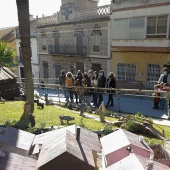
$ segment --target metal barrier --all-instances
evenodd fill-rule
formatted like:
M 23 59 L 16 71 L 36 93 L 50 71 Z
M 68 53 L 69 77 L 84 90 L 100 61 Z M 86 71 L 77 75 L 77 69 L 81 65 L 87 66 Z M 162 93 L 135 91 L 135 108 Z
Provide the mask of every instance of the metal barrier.
M 54 84 L 34 83 L 34 88 L 54 89 L 57 90 L 58 95 L 59 99 L 59 103 L 60 101 L 60 90 L 64 90 L 75 89 L 75 88 L 80 90 L 80 89 L 84 90 L 85 89 L 93 91 L 95 91 L 95 93 L 102 94 L 106 93 L 107 94 L 109 93 L 106 91 L 110 91 L 110 94 L 115 94 L 117 96 L 119 112 L 120 112 L 120 96 L 122 95 L 128 96 L 145 97 L 153 98 L 154 96 L 151 95 L 154 93 L 159 93 L 162 95 L 158 98 L 162 98 L 166 99 L 167 107 L 167 111 L 168 119 L 170 119 L 170 108 L 169 103 L 170 97 L 169 95 L 170 93 L 165 91 L 146 90 L 136 89 L 129 89 L 107 88 L 88 87 L 76 86 L 61 86 L 57 84 Z M 19 84 L 23 86 L 23 88 L 25 87 L 25 83 L 23 82 L 18 82 Z M 114 93 L 111 93 L 111 91 L 114 91 Z M 163 95 L 165 97 L 160 97 Z M 90 94 L 90 91 L 89 92 Z

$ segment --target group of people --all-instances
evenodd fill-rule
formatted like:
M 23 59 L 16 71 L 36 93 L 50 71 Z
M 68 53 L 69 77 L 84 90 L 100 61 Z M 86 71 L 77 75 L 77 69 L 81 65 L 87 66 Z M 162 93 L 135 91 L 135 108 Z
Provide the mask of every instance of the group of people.
M 87 72 L 82 73 L 81 70 L 78 70 L 76 75 L 74 75 L 70 72 L 64 73 L 66 72 L 62 70 L 59 79 L 60 84 L 62 87 L 63 88 L 65 97 L 67 102 L 74 102 L 73 98 L 74 99 L 75 97 L 76 103 L 85 103 L 89 106 L 91 102 L 90 101 L 92 96 L 93 106 L 98 107 L 100 106 L 102 101 L 103 101 L 103 94 L 104 90 L 99 88 L 116 88 L 116 81 L 115 76 L 113 72 L 110 72 L 108 78 L 106 78 L 106 77 L 103 70 L 98 71 L 100 72 L 90 70 Z M 108 101 L 106 107 L 107 108 L 113 106 L 114 106 L 113 98 L 114 90 L 107 90 L 108 94 Z M 88 88 L 81 88 L 83 87 L 90 87 Z M 94 87 L 96 88 L 91 88 Z
M 157 85 L 154 85 L 154 88 L 155 92 L 153 94 L 153 99 L 154 105 L 153 109 L 161 109 L 165 110 L 166 106 L 166 101 L 165 97 L 163 93 L 159 93 L 158 91 L 164 91 L 169 92 L 170 90 L 169 86 L 170 84 L 170 75 L 168 74 L 169 70 L 166 66 L 163 70 L 163 73 L 160 77 Z

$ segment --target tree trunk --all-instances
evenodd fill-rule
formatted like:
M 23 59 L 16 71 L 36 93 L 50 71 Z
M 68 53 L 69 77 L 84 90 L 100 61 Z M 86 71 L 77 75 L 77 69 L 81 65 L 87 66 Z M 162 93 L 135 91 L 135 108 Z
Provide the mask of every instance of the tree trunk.
M 31 105 L 31 107 L 30 112 L 33 113 L 34 111 L 34 91 L 32 75 L 31 59 L 31 55 L 30 38 L 30 29 L 29 12 L 29 0 L 16 0 L 17 7 L 18 11 L 18 15 L 19 27 L 21 43 L 21 50 L 23 57 L 24 69 L 25 79 L 25 83 L 26 99 Z

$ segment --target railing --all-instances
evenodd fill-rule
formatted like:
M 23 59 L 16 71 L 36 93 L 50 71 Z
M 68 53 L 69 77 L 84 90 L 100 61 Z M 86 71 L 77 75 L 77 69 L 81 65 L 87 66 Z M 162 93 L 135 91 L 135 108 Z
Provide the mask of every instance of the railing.
M 57 24 L 58 22 L 58 18 L 57 20 L 58 14 L 56 14 L 54 15 L 40 18 L 38 18 L 38 24 L 39 26 L 42 25 Z
M 126 8 L 138 6 L 148 5 L 152 4 L 165 3 L 170 1 L 168 0 L 114 0 L 114 2 L 112 6 L 113 11 L 114 10 L 117 9 Z
M 75 55 L 87 55 L 87 50 L 86 46 L 80 46 L 68 45 L 62 44 L 64 45 L 55 46 L 49 45 L 48 50 L 49 50 L 49 54 L 60 54 Z
M 97 8 L 90 9 L 77 11 L 74 17 L 72 18 L 74 19 L 83 20 L 93 18 L 98 18 L 108 16 L 111 14 L 111 9 L 110 5 L 105 5 L 107 6 L 101 6 Z
M 77 21 L 89 19 L 94 18 L 100 18 L 108 16 L 111 14 L 111 6 L 109 5 L 104 5 L 106 6 L 102 6 L 95 8 L 84 10 L 75 11 L 75 13 L 69 15 L 69 17 L 67 21 L 65 18 L 64 20 L 62 15 L 58 13 L 54 15 L 41 18 L 38 19 L 38 24 L 39 26 L 44 25 L 55 24 L 65 22 Z
M 117 97 L 118 101 L 118 110 L 120 113 L 120 96 L 124 96 L 122 95 L 128 96 L 153 98 L 155 96 L 151 95 L 156 92 L 154 90 L 150 90 L 132 89 L 121 89 L 115 88 L 117 89 L 111 88 L 105 88 L 91 87 L 73 86 L 61 86 L 56 84 L 52 84 L 44 83 L 40 82 L 42 83 L 34 83 L 34 88 L 36 88 L 41 89 L 39 88 L 48 89 L 46 90 L 50 89 L 57 90 L 59 94 L 59 90 L 68 89 L 66 90 L 77 89 L 82 90 L 84 89 L 95 92 L 95 93 L 102 94 L 107 94 L 107 91 L 110 91 L 110 93 L 114 93 Z M 170 97 L 169 92 L 163 91 L 156 91 L 162 95 L 159 95 L 164 97 L 159 97 L 166 99 L 167 105 L 167 116 L 169 120 L 170 118 L 170 104 L 169 106 Z M 22 82 L 18 82 L 22 88 L 25 88 L 25 84 L 24 81 Z M 59 96 L 58 94 L 59 100 L 60 103 L 60 94 Z

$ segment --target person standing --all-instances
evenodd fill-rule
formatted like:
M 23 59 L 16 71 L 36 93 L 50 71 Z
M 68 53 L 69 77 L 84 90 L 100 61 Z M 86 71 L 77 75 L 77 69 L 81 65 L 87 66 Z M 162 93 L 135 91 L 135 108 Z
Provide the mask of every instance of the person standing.
M 160 86 L 158 85 L 154 85 L 154 91 L 156 91 L 152 94 L 153 98 L 154 105 L 153 109 L 159 109 L 160 95 L 160 93 L 158 93 L 158 90 Z
M 83 75 L 80 69 L 79 71 L 78 69 L 77 74 L 75 78 L 75 80 L 79 80 L 80 87 L 82 85 L 81 82 L 82 84 Z
M 106 88 L 116 88 L 116 81 L 115 76 L 113 72 L 111 72 L 110 71 L 109 76 L 107 79 L 106 84 Z M 113 95 L 115 91 L 113 90 L 107 90 L 108 94 L 108 101 L 106 107 L 107 108 L 113 106 L 114 106 L 113 97 Z
M 67 72 L 66 76 L 66 80 L 65 83 L 69 90 L 67 91 L 69 91 L 70 99 L 71 103 L 73 103 L 73 91 L 72 87 L 70 89 L 70 86 L 75 86 L 74 85 L 73 74 L 71 72 Z
M 98 88 L 98 75 L 97 71 L 94 71 L 91 82 L 91 86 L 96 88 L 97 86 Z M 98 94 L 96 89 L 95 88 L 92 92 L 93 100 L 94 103 L 93 106 L 97 107 L 97 104 Z
M 67 103 L 69 99 L 68 95 L 68 92 L 66 88 L 65 87 L 66 83 L 65 85 L 66 79 L 65 71 L 63 69 L 61 72 L 61 76 L 60 74 L 59 79 L 60 86 L 61 86 L 63 90 L 64 96 L 64 98 L 65 96 Z
M 101 70 L 99 72 L 98 84 L 98 88 L 105 88 L 106 78 L 104 74 L 104 72 L 105 71 Z M 102 101 L 103 101 L 103 95 L 102 94 L 103 90 L 100 90 L 99 93 L 99 101 L 98 106 L 100 106 Z
M 170 74 L 168 74 L 169 70 L 166 66 L 163 70 L 163 75 L 162 73 L 158 81 L 158 84 L 162 83 L 160 82 L 167 83 L 170 87 Z

